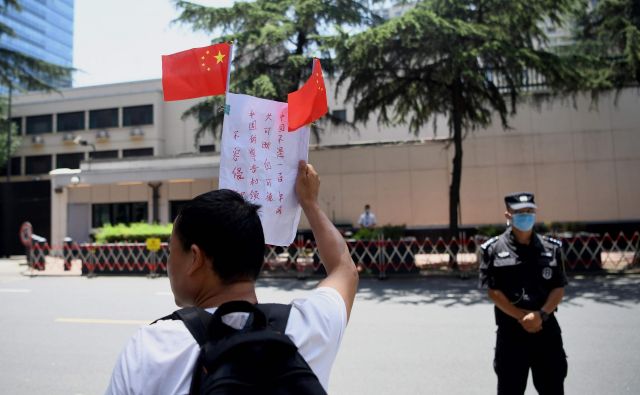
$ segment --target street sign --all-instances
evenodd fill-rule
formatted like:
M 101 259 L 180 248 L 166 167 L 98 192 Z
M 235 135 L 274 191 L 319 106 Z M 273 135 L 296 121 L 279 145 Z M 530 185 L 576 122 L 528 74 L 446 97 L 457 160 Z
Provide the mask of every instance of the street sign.
M 161 249 L 161 240 L 158 238 L 150 238 L 146 239 L 146 247 L 149 251 L 156 252 Z

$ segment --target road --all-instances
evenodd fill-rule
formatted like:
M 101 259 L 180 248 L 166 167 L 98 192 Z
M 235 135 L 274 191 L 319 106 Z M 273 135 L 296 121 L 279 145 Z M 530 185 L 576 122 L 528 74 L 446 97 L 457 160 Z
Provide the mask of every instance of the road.
M 491 367 L 495 332 L 492 309 L 483 292 L 477 289 L 475 281 L 441 277 L 418 279 L 363 280 L 346 334 L 332 373 L 329 393 L 350 395 L 369 394 L 495 394 L 496 380 Z M 26 277 L 20 274 L 22 268 L 14 261 L 0 260 L 0 394 L 101 394 L 106 386 L 116 357 L 128 338 L 137 328 L 175 309 L 167 278 L 149 279 L 142 277 Z M 573 277 L 558 316 L 562 328 L 569 361 L 569 375 L 566 381 L 566 394 L 640 394 L 640 276 L 613 276 L 609 277 Z M 258 298 L 264 301 L 287 302 L 317 285 L 315 281 L 265 279 L 258 282 Z M 530 382 L 527 394 L 536 394 Z

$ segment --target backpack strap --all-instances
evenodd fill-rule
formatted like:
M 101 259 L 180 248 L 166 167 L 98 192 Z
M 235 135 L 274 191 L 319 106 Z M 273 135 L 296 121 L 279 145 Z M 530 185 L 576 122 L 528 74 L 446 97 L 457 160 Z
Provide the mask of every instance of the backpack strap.
M 273 330 L 280 333 L 284 334 L 286 329 L 292 306 L 291 304 L 281 304 L 269 303 L 267 304 L 257 304 L 256 307 L 264 313 L 267 318 L 267 325 Z
M 212 318 L 212 315 L 202 308 L 196 307 L 188 307 L 176 311 L 151 323 L 152 325 L 161 320 L 181 320 L 187 328 L 201 348 L 207 341 L 208 339 L 207 329 Z

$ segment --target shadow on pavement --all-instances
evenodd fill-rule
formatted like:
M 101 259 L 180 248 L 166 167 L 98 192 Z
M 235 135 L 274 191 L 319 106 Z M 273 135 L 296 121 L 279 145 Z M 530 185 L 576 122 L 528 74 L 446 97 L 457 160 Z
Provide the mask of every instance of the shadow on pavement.
M 417 305 L 426 304 L 438 304 L 444 307 L 465 306 L 491 303 L 486 294 L 486 290 L 478 288 L 478 282 L 475 278 L 463 279 L 452 277 L 440 276 L 436 277 L 410 278 L 393 278 L 383 281 L 371 278 L 364 278 L 360 280 L 357 298 L 363 300 Z M 565 291 L 565 297 L 563 303 L 568 303 L 577 307 L 581 306 L 580 299 L 587 299 L 600 303 L 624 307 L 625 303 L 640 303 L 640 275 L 586 276 L 576 275 L 569 278 L 569 284 Z M 278 288 L 284 290 L 309 290 L 314 288 L 320 279 L 306 280 L 266 278 L 259 280 L 258 285 Z
M 640 303 L 640 276 L 636 275 L 584 276 L 578 275 L 569 279 L 569 285 L 566 289 L 565 296 L 563 303 L 568 303 L 574 306 L 580 306 L 579 299 L 588 299 L 598 303 L 609 304 L 625 308 L 624 303 Z

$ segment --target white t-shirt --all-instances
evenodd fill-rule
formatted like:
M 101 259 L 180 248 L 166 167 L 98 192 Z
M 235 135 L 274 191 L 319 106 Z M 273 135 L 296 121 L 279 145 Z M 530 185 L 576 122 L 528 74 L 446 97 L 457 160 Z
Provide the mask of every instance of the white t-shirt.
M 164 320 L 141 328 L 129 341 L 120 355 L 114 368 L 110 382 L 105 394 L 188 394 L 190 387 L 193 370 L 200 351 L 197 343 L 181 320 Z M 294 300 L 285 332 L 298 348 L 300 354 L 310 366 L 324 388 L 328 393 L 328 382 L 331 368 L 337 354 L 347 323 L 347 315 L 345 303 L 340 295 L 334 288 L 321 287 L 312 291 L 307 298 Z M 226 315 L 222 321 L 231 326 L 241 327 L 246 319 L 246 314 Z M 216 308 L 206 309 L 213 314 Z
M 361 215 L 359 219 L 358 224 L 365 227 L 370 227 L 376 225 L 376 219 L 375 215 L 371 212 L 366 212 L 366 211 L 361 214 Z

